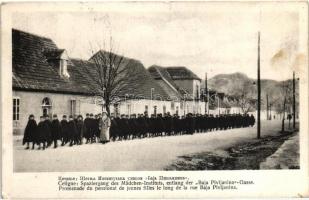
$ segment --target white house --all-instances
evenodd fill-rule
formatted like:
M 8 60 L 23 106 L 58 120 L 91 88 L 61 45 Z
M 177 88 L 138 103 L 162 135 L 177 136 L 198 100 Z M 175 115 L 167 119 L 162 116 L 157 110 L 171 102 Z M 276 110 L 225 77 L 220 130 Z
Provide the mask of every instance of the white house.
M 93 70 L 93 62 L 91 60 L 71 59 L 65 49 L 60 49 L 51 39 L 14 29 L 12 31 L 12 43 L 13 97 L 13 129 L 15 134 L 22 133 L 27 123 L 29 114 L 34 114 L 37 121 L 41 115 L 48 115 L 57 114 L 60 119 L 64 115 L 84 115 L 90 113 L 96 114 L 102 111 L 101 101 L 95 97 L 94 91 L 96 88 L 95 84 L 90 75 Z M 128 58 L 124 59 L 130 60 L 131 66 L 135 70 L 138 81 L 133 83 L 128 80 L 126 87 L 118 94 L 120 101 L 110 107 L 113 115 L 117 115 L 126 114 L 126 115 L 143 113 L 154 114 L 170 112 L 172 114 L 176 114 L 183 115 L 187 113 L 203 113 L 205 104 L 199 100 L 200 83 L 200 79 L 194 74 L 184 67 L 172 68 L 168 68 L 168 72 L 171 76 L 171 80 L 157 79 L 151 71 L 146 70 L 140 61 Z M 181 74 L 186 72 L 188 76 Z

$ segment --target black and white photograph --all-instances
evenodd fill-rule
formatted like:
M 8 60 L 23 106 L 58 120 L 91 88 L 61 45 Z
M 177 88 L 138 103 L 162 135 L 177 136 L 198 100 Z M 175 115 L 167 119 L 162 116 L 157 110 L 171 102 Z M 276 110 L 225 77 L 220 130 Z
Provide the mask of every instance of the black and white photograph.
M 14 171 L 19 172 L 70 171 L 118 171 L 205 170 L 273 169 L 299 169 L 299 163 L 299 74 L 306 55 L 299 51 L 298 14 L 291 12 L 259 12 L 253 13 L 242 10 L 237 13 L 210 11 L 206 13 L 194 12 L 122 13 L 113 12 L 78 13 L 57 12 L 15 13 L 12 23 L 12 65 L 14 164 Z M 275 23 L 285 23 L 279 30 Z
M 40 3 L 16 3 L 4 5 L 2 16 L 2 54 L 3 120 L 3 153 L 8 177 L 13 177 L 11 184 L 17 186 L 29 179 L 29 186 L 24 185 L 18 197 L 25 197 L 26 188 L 43 186 L 50 195 L 55 188 L 57 196 L 45 195 L 52 198 L 62 197 L 62 190 L 69 190 L 71 181 L 97 181 L 106 176 L 130 176 L 121 183 L 129 185 L 127 190 L 160 190 L 159 185 L 138 187 L 134 181 L 170 181 L 182 177 L 186 184 L 194 184 L 190 188 L 192 195 L 195 187 L 201 187 L 195 197 L 204 197 L 203 190 L 227 192 L 244 196 L 248 190 L 259 194 L 268 187 L 264 194 L 278 195 L 279 188 L 287 194 L 306 195 L 298 185 L 280 183 L 277 188 L 269 188 L 276 182 L 261 180 L 288 180 L 292 183 L 303 183 L 300 179 L 308 168 L 308 44 L 308 5 L 303 2 L 169 2 L 156 2 Z M 169 186 L 164 182 L 162 189 L 174 193 L 183 186 Z M 68 198 L 76 197 L 83 198 L 89 196 L 69 196 L 70 192 L 63 192 Z M 165 196 L 164 191 L 156 194 L 163 198 L 177 196 Z M 94 197 L 99 198 L 104 193 L 96 193 Z M 84 185 L 78 182 L 74 190 Z M 44 181 L 51 181 L 48 188 Z

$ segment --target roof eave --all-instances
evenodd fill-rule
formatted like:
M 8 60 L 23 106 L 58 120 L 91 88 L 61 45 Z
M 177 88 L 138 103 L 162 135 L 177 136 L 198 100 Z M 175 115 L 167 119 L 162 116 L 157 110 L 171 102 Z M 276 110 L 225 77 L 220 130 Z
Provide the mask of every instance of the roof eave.
M 199 78 L 171 78 L 174 80 L 197 80 L 201 81 L 201 79 Z
M 12 89 L 16 91 L 34 92 L 44 92 L 60 94 L 66 94 L 79 95 L 94 96 L 94 94 L 89 92 L 84 92 L 80 91 L 82 92 L 68 91 L 54 90 L 42 89 L 26 88 L 25 88 L 13 86 Z

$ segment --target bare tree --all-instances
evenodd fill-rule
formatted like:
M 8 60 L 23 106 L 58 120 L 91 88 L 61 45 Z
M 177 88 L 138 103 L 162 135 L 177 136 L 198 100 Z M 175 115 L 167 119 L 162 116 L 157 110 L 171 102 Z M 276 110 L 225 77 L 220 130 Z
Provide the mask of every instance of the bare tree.
M 285 121 L 286 115 L 285 115 L 287 110 L 287 106 L 291 104 L 291 89 L 289 81 L 283 81 L 281 84 L 280 89 L 281 87 L 281 94 L 282 94 L 281 98 L 282 104 L 279 104 L 277 110 L 278 112 L 282 114 L 282 125 L 281 132 L 283 133 L 285 130 Z
M 92 51 L 93 56 L 90 58 L 90 62 L 92 62 L 93 66 L 90 72 L 90 68 L 88 74 L 91 78 L 92 83 L 94 84 L 96 89 L 93 91 L 93 95 L 103 100 L 102 104 L 102 111 L 106 110 L 109 117 L 111 115 L 111 111 L 110 106 L 120 101 L 121 101 L 124 90 L 128 85 L 128 82 L 132 82 L 131 87 L 135 87 L 132 81 L 134 77 L 133 66 L 132 68 L 133 63 L 131 59 L 125 58 L 124 56 L 114 53 L 113 43 L 111 37 L 110 47 L 107 51 L 105 50 L 100 50 L 94 54 L 94 51 Z
M 245 81 L 241 86 L 238 91 L 237 100 L 238 107 L 239 105 L 241 109 L 244 114 L 246 114 L 251 111 L 253 110 L 256 100 L 255 101 L 252 97 L 252 85 L 254 84 L 249 81 Z

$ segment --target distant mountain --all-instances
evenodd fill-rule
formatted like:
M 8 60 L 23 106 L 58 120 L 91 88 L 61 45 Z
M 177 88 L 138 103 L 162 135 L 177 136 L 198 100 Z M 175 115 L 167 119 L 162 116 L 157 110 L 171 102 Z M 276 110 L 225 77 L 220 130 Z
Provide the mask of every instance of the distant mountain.
M 254 99 L 258 98 L 257 97 L 257 90 L 256 79 L 252 79 L 243 73 L 237 72 L 238 73 L 224 74 L 220 74 L 208 79 L 208 85 L 209 89 L 211 89 L 233 96 L 237 96 L 241 95 L 241 91 L 245 86 L 249 91 L 249 96 Z M 263 104 L 263 109 L 266 104 L 266 93 L 269 97 L 269 102 L 273 103 L 275 107 L 282 103 L 282 95 L 283 97 L 282 85 L 285 81 L 278 81 L 266 79 L 261 79 L 261 97 Z M 286 80 L 292 89 L 292 79 Z M 201 88 L 205 88 L 205 82 L 206 81 L 202 80 Z M 298 93 L 298 88 L 296 84 L 296 93 Z M 288 94 L 291 95 L 293 94 Z

